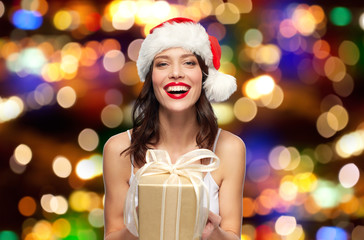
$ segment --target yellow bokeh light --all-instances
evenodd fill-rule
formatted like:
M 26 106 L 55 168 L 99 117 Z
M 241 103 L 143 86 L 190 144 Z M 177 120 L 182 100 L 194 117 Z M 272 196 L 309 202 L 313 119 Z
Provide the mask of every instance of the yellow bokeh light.
M 0 97 L 0 123 L 3 122 L 4 122 L 17 118 L 24 110 L 24 104 L 23 100 L 16 96 L 13 96 L 7 99 L 1 99 Z
M 327 77 L 334 82 L 338 82 L 342 80 L 345 76 L 347 71 L 344 63 L 340 58 L 336 57 L 329 57 L 326 61 L 324 66 L 324 70 Z
M 284 93 L 280 86 L 276 85 L 275 84 L 273 91 L 270 93 L 261 97 L 261 100 L 264 104 L 264 106 L 271 109 L 275 109 L 279 107 L 282 103 L 284 99 Z
M 114 15 L 112 21 L 112 25 L 115 29 L 120 30 L 127 30 L 131 28 L 134 24 L 135 21 L 134 16 L 129 17 L 125 17 L 121 15 Z
M 141 1 L 139 2 L 138 3 L 138 10 L 135 16 L 137 25 L 138 24 L 143 24 L 147 23 L 152 24 L 155 26 L 154 24 L 158 24 L 156 23 L 161 21 L 160 20 L 156 21 L 152 16 L 151 7 L 152 9 L 153 2 L 151 1 Z M 153 23 L 150 23 L 150 21 L 153 21 Z
M 329 112 L 325 112 L 318 117 L 316 124 L 317 131 L 318 131 L 320 135 L 326 138 L 332 137 L 336 132 L 338 130 L 336 130 L 338 125 L 337 118 L 333 114 Z
M 61 64 L 59 63 L 49 63 L 43 66 L 45 67 L 42 68 L 42 72 L 41 72 L 43 79 L 49 82 L 53 82 L 61 80 L 63 76 L 61 69 Z
M 75 91 L 72 87 L 68 86 L 67 86 L 60 89 L 57 94 L 57 101 L 60 106 L 64 108 L 68 108 L 72 107 L 75 103 L 77 98 L 77 95 Z
M 215 114 L 217 118 L 218 124 L 225 125 L 231 123 L 234 119 L 233 106 L 232 108 L 231 104 L 225 103 L 213 103 L 212 106 Z
M 240 19 L 240 13 L 239 9 L 235 6 L 235 4 L 228 2 L 227 2 L 219 5 L 215 10 L 216 17 L 219 22 L 223 24 L 233 24 L 237 23 Z
M 116 105 L 111 104 L 109 105 L 108 105 L 102 110 L 101 115 L 101 119 L 104 125 L 110 128 L 114 128 L 118 126 L 122 123 L 123 119 L 123 113 L 121 109 Z
M 296 148 L 294 147 L 288 147 L 287 149 L 289 153 L 289 159 L 290 157 L 289 164 L 283 169 L 287 171 L 288 171 L 296 169 L 299 164 L 300 164 L 301 158 L 300 154 Z
M 243 97 L 239 99 L 234 103 L 233 111 L 236 118 L 240 121 L 244 122 L 248 122 L 252 120 L 256 116 L 257 112 L 257 108 L 256 103 L 252 100 L 246 97 Z
M 64 57 L 70 55 L 74 57 L 77 61 L 81 58 L 82 52 L 82 48 L 80 44 L 75 42 L 70 42 L 63 46 L 61 53 L 62 57 Z
M 99 138 L 97 133 L 93 129 L 87 128 L 83 130 L 82 130 L 79 135 L 78 138 L 78 142 L 80 147 L 86 151 L 91 151 L 95 150 L 99 143 Z
M 78 190 L 71 193 L 69 200 L 70 207 L 75 211 L 80 212 L 87 211 L 91 212 L 92 210 L 100 208 L 101 203 L 101 199 L 100 198 L 96 193 L 92 192 L 87 192 L 82 190 Z
M 72 170 L 72 166 L 69 160 L 66 158 L 62 156 L 58 156 L 53 160 L 52 167 L 54 172 L 57 176 L 61 178 L 65 178 L 69 176 L 71 174 Z
M 113 16 L 118 15 L 126 17 L 124 18 L 129 18 L 134 16 L 137 13 L 138 9 L 137 3 L 134 1 L 112 1 L 110 4 L 110 15 Z
M 71 230 L 71 225 L 68 220 L 63 218 L 60 218 L 53 222 L 52 227 L 52 231 L 54 234 L 56 236 L 60 238 L 65 238 L 70 234 Z
M 89 196 L 85 191 L 80 190 L 72 193 L 71 194 L 69 198 L 69 202 L 70 206 L 74 211 L 78 212 L 87 211 L 87 208 L 88 210 L 91 203 L 91 200 Z
M 68 74 L 72 74 L 77 72 L 78 68 L 79 61 L 78 60 L 75 56 L 71 55 L 66 55 L 62 57 L 62 61 L 60 67 L 63 72 Z
M 161 19 L 161 20 L 165 20 L 169 15 L 171 9 L 169 3 L 166 1 L 155 1 L 152 6 L 151 8 L 151 12 L 154 18 Z
M 14 151 L 14 157 L 17 162 L 18 163 L 22 165 L 26 165 L 31 161 L 32 157 L 32 151 L 29 146 L 28 146 L 24 144 L 21 144 L 17 146 Z
M 305 240 L 305 234 L 301 225 L 296 225 L 295 229 L 289 234 L 284 237 L 285 240 Z
M 102 175 L 102 156 L 98 154 L 96 154 L 87 159 L 83 159 L 78 162 L 76 166 L 76 173 L 78 177 L 84 180 L 86 180 L 94 178 L 98 176 Z
M 56 28 L 60 30 L 66 30 L 71 26 L 72 22 L 72 16 L 68 11 L 62 10 L 60 11 L 59 11 L 55 14 L 53 19 L 53 23 Z
M 344 135 L 337 141 L 335 145 L 335 149 L 338 155 L 343 158 L 347 158 L 351 156 L 356 156 L 362 153 L 364 149 L 364 130 L 357 130 L 359 131 L 352 132 Z
M 41 198 L 41 207 L 47 212 L 51 213 L 52 211 L 50 204 L 51 201 L 54 196 L 51 194 L 44 194 Z
M 234 4 L 238 9 L 240 13 L 248 13 L 252 11 L 253 7 L 252 0 L 230 0 L 227 2 Z
M 33 232 L 37 238 L 38 239 L 51 239 L 52 237 L 52 224 L 49 222 L 45 220 L 40 220 L 35 224 L 33 228 Z
M 297 30 L 304 36 L 307 36 L 312 35 L 316 28 L 316 20 L 310 11 L 309 11 L 300 5 L 294 12 L 292 16 L 292 21 Z
M 317 184 L 317 178 L 313 173 L 307 172 L 305 173 L 301 173 L 294 176 L 293 181 L 298 187 L 298 191 L 302 193 L 306 192 L 310 192 L 314 190 L 316 188 Z
M 119 78 L 122 83 L 129 86 L 135 85 L 140 82 L 140 80 L 138 76 L 136 64 L 135 62 L 126 62 L 124 66 L 120 71 L 119 74 Z
M 254 100 L 259 99 L 262 95 L 266 95 L 272 92 L 275 86 L 275 83 L 272 77 L 268 75 L 262 75 L 247 81 L 243 86 L 243 92 L 250 98 Z
M 330 108 L 329 112 L 333 114 L 336 117 L 337 121 L 337 131 L 344 129 L 348 123 L 349 119 L 349 116 L 347 111 L 343 106 L 339 105 L 336 105 L 331 108 Z
M 292 216 L 280 216 L 275 223 L 275 230 L 278 234 L 282 236 L 286 236 L 292 233 L 295 229 L 297 225 L 296 218 Z
M 276 65 L 279 63 L 282 54 L 280 49 L 277 45 L 273 44 L 268 44 L 264 45 L 261 45 L 257 47 L 254 58 L 255 62 L 256 62 L 260 64 L 272 65 Z
M 200 0 L 202 1 L 191 2 L 190 0 L 189 4 L 199 4 L 198 8 L 202 11 L 201 12 L 204 16 L 208 16 L 211 15 L 211 14 L 213 10 L 212 4 L 211 4 L 210 0 Z
M 66 213 L 68 209 L 68 203 L 66 199 L 62 196 L 53 196 L 50 201 L 50 208 L 52 211 L 53 212 L 60 215 Z
M 280 184 L 279 189 L 279 193 L 280 197 L 286 201 L 291 201 L 295 199 L 297 195 L 298 191 L 298 189 L 297 185 L 290 181 L 284 181 Z

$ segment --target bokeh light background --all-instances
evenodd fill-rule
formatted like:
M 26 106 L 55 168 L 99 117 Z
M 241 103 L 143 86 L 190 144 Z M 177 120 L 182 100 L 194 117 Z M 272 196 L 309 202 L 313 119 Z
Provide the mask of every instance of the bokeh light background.
M 364 4 L 347 1 L 212 0 L 138 1 L 85 1 L 7 0 L 0 2 L 0 204 L 0 240 L 86 239 L 90 240 L 103 239 L 103 208 L 102 149 L 105 142 L 112 135 L 131 128 L 131 106 L 142 86 L 138 78 L 135 63 L 142 40 L 151 27 L 171 17 L 184 16 L 201 22 L 210 34 L 218 38 L 222 46 L 222 71 L 237 76 L 238 90 L 227 102 L 213 105 L 221 127 L 237 134 L 245 140 L 247 148 L 247 173 L 245 182 L 242 239 L 282 239 L 291 240 L 314 239 L 327 240 L 364 239 L 364 181 L 363 177 L 364 121 L 364 59 Z

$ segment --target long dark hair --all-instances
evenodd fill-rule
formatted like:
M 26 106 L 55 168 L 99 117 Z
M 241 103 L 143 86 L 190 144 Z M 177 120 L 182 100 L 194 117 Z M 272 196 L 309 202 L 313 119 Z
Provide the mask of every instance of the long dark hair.
M 155 96 L 152 83 L 152 79 L 153 63 L 152 63 L 141 91 L 133 107 L 133 129 L 131 137 L 131 143 L 130 147 L 123 151 L 121 154 L 126 153 L 134 156 L 134 164 L 140 167 L 145 163 L 145 156 L 148 149 L 148 145 L 156 145 L 160 139 L 159 103 Z M 203 87 L 199 98 L 195 104 L 196 110 L 196 116 L 199 127 L 199 131 L 196 137 L 196 143 L 199 148 L 206 148 L 211 150 L 218 130 L 217 120 L 210 103 L 205 94 L 204 88 Z M 199 55 L 196 55 L 203 76 L 202 81 L 203 85 L 207 77 L 208 69 L 205 63 Z

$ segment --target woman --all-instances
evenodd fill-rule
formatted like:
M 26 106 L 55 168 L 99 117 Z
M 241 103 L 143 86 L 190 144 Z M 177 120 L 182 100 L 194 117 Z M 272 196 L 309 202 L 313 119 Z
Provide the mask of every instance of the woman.
M 143 88 L 135 104 L 133 113 L 134 119 L 133 129 L 116 135 L 110 138 L 105 145 L 104 150 L 105 215 L 105 239 L 138 239 L 125 228 L 123 218 L 125 197 L 129 188 L 129 184 L 137 170 L 145 164 L 145 154 L 148 148 L 167 150 L 173 163 L 182 155 L 194 149 L 205 148 L 212 150 L 220 159 L 220 168 L 204 176 L 204 181 L 209 188 L 210 210 L 207 223 L 203 233 L 202 239 L 240 239 L 242 214 L 242 195 L 245 170 L 245 145 L 240 138 L 227 131 L 219 129 L 210 102 L 226 100 L 236 89 L 235 78 L 217 71 L 219 67 L 221 54 L 220 46 L 215 38 L 208 35 L 201 25 L 185 18 L 174 18 L 153 28 L 142 44 L 137 63 L 138 71 L 141 81 L 145 81 Z M 208 160 L 203 160 L 201 164 L 209 164 Z

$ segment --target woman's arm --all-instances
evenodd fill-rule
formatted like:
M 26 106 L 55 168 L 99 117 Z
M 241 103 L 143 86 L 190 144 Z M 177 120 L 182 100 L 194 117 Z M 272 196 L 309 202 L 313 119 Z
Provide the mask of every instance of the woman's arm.
M 222 182 L 219 191 L 219 197 L 220 217 L 210 212 L 208 223 L 211 229 L 211 234 L 206 238 L 210 240 L 233 240 L 240 239 L 241 235 L 242 213 L 242 197 L 245 174 L 245 144 L 240 138 L 228 132 L 224 131 L 219 140 L 219 145 L 216 151 L 217 154 L 221 160 Z
M 123 216 L 124 203 L 129 186 L 128 182 L 130 177 L 131 167 L 130 158 L 124 155 L 120 155 L 121 152 L 129 146 L 130 142 L 126 133 L 122 133 L 112 137 L 107 141 L 104 147 L 103 158 L 103 171 L 105 194 L 104 217 L 104 240 L 122 240 L 135 240 L 139 239 L 130 233 L 125 226 Z

